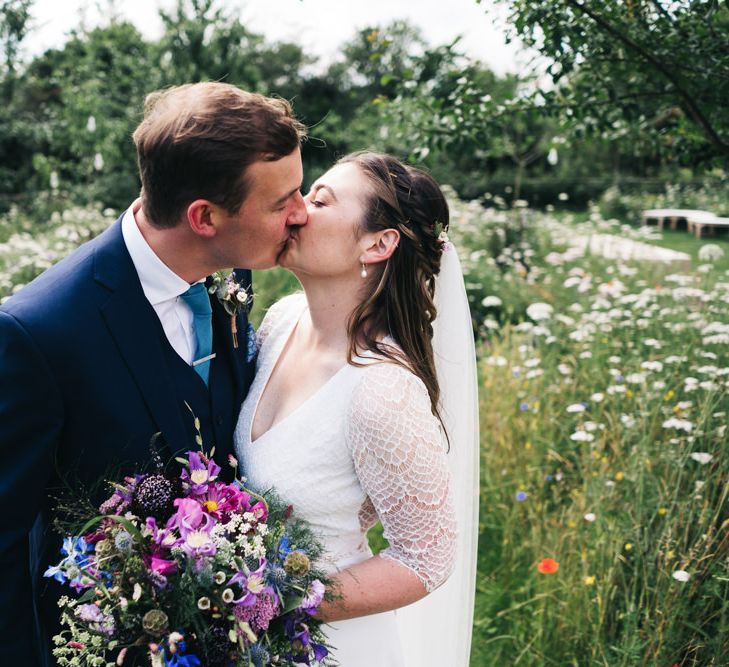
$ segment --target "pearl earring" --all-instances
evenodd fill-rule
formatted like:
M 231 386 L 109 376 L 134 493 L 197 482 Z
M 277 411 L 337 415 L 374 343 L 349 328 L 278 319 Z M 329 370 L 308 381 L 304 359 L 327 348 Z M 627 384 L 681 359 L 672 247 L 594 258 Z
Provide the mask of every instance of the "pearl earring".
M 361 276 L 363 279 L 367 277 L 368 274 L 367 271 L 366 267 L 364 263 L 362 263 Z

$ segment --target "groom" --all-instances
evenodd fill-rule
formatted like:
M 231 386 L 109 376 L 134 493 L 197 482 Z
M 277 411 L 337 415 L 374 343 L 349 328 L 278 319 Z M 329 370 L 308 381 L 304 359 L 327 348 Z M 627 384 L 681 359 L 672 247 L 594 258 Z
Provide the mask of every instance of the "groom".
M 206 451 L 216 445 L 216 458 L 225 464 L 238 414 L 254 373 L 254 351 L 248 341 L 247 309 L 237 314 L 238 346 L 234 344 L 231 319 L 218 300 L 205 289 L 205 277 L 224 267 L 239 266 L 260 269 L 274 266 L 292 227 L 307 223 L 305 208 L 299 189 L 302 181 L 300 144 L 305 132 L 285 101 L 258 96 L 223 83 L 201 83 L 173 88 L 148 97 L 144 119 L 134 133 L 143 193 L 111 228 L 39 277 L 0 308 L 0 665 L 52 665 L 50 637 L 59 630 L 57 598 L 66 593 L 55 580 L 42 578 L 46 568 L 60 560 L 60 538 L 52 531 L 53 494 L 66 484 L 87 488 L 115 467 L 126 472 L 150 459 L 149 438 L 156 432 L 163 433 L 162 459 L 195 445 L 192 411 L 199 418 Z M 250 289 L 250 270 L 235 272 L 242 287 Z

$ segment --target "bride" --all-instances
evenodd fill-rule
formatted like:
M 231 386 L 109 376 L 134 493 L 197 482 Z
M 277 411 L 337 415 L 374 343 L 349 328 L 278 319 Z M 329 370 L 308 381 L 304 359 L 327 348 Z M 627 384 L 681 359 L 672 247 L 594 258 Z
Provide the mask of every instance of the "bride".
M 241 411 L 235 435 L 236 450 L 249 486 L 263 490 L 275 488 L 325 541 L 327 563 L 336 585 L 336 599 L 321 606 L 334 659 L 343 667 L 464 666 L 468 665 L 474 589 L 478 493 L 478 469 L 475 364 L 469 314 L 457 255 L 442 231 L 448 226 L 448 207 L 439 187 L 428 174 L 381 154 L 363 153 L 346 156 L 316 182 L 305 199 L 309 221 L 295 230 L 278 262 L 298 278 L 305 292 L 280 299 L 268 312 L 257 335 L 260 348 L 256 377 Z M 368 546 L 366 533 L 379 519 L 390 546 L 374 557 Z

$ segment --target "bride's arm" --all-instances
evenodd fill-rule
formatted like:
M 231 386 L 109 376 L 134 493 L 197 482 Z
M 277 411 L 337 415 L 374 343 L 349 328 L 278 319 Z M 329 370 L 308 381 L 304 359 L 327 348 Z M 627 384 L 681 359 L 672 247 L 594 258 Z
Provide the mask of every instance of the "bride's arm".
M 339 573 L 335 578 L 337 598 L 320 608 L 323 619 L 333 621 L 391 610 L 417 601 L 445 581 L 453 567 L 456 544 L 456 521 L 449 481 L 445 442 L 437 420 L 431 413 L 428 393 L 420 379 L 402 367 L 388 363 L 372 365 L 364 371 L 362 381 L 353 394 L 347 422 L 347 444 L 350 449 L 359 481 L 368 497 L 361 514 L 365 527 L 372 522 L 373 512 L 379 517 L 390 546 L 380 554 Z

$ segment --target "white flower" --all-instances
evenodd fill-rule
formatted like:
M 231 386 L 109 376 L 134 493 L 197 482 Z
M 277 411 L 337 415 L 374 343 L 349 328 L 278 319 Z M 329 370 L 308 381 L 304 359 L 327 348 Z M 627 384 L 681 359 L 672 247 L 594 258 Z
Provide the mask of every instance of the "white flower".
M 695 391 L 698 387 L 699 383 L 698 379 L 691 377 L 687 377 L 684 381 L 684 392 L 690 392 Z
M 690 578 L 690 574 L 684 570 L 677 570 L 672 573 L 672 577 L 676 580 L 683 583 L 688 582 Z
M 86 127 L 87 131 L 91 133 L 95 132 L 96 128 L 96 121 L 94 116 L 91 114 L 88 118 Z
M 210 599 L 207 597 L 202 597 L 198 600 L 197 604 L 198 608 L 202 610 L 206 610 L 210 608 L 211 604 Z
M 590 522 L 594 522 L 596 519 L 596 515 L 593 513 L 586 513 L 584 516 L 584 520 Z
M 54 170 L 50 175 L 50 186 L 52 190 L 56 191 L 59 187 L 60 182 L 58 173 Z
M 690 454 L 690 458 L 691 458 L 701 464 L 704 465 L 708 464 L 714 458 L 711 454 L 704 452 L 695 452 Z
M 558 194 L 558 200 L 561 201 L 566 201 L 569 199 L 569 195 L 565 192 L 562 192 Z
M 641 368 L 645 370 L 652 371 L 660 372 L 663 368 L 663 364 L 659 361 L 646 361 L 641 363 Z
M 507 359 L 502 356 L 492 355 L 487 358 L 486 361 L 487 364 L 490 365 L 502 367 L 507 365 Z
M 559 158 L 557 149 L 553 146 L 549 151 L 547 155 L 547 161 L 549 165 L 554 166 L 558 163 Z
M 583 412 L 586 408 L 586 406 L 582 403 L 578 403 L 576 404 L 572 404 L 567 407 L 566 410 L 568 413 L 572 413 Z
M 233 592 L 230 588 L 226 588 L 223 592 L 222 594 L 222 598 L 224 602 L 228 604 L 232 602 L 234 600 L 235 596 Z
M 725 254 L 723 250 L 718 244 L 709 243 L 704 245 L 699 249 L 698 256 L 699 260 L 703 262 L 713 262 L 722 258 Z
M 636 419 L 632 416 L 627 414 L 622 414 L 620 418 L 621 422 L 625 428 L 629 429 L 634 427 L 636 423 Z
M 571 440 L 579 442 L 591 442 L 594 440 L 594 436 L 586 431 L 582 430 L 578 430 L 570 436 Z
M 646 376 L 641 373 L 631 373 L 626 376 L 625 381 L 630 384 L 641 384 L 645 382 Z
M 670 429 L 682 430 L 689 433 L 693 430 L 693 425 L 690 421 L 677 418 L 673 417 L 663 422 L 663 428 Z
M 499 307 L 502 305 L 502 301 L 498 296 L 491 295 L 484 298 L 481 303 L 485 308 L 494 307 Z
M 553 311 L 553 307 L 547 303 L 538 302 L 531 304 L 527 307 L 526 312 L 528 317 L 535 321 L 543 321 L 551 318 Z
M 99 153 L 97 152 L 94 157 L 94 161 L 93 164 L 94 168 L 96 171 L 100 171 L 103 169 L 104 165 L 104 161 L 103 156 Z
M 133 592 L 132 599 L 136 602 L 141 598 L 142 594 L 142 588 L 140 584 L 139 583 L 135 583 L 133 590 Z
M 618 394 L 622 394 L 626 393 L 626 387 L 623 385 L 612 385 L 607 387 L 607 393 L 610 395 Z
M 604 394 L 599 392 L 591 395 L 590 400 L 597 403 L 603 401 L 604 399 Z

